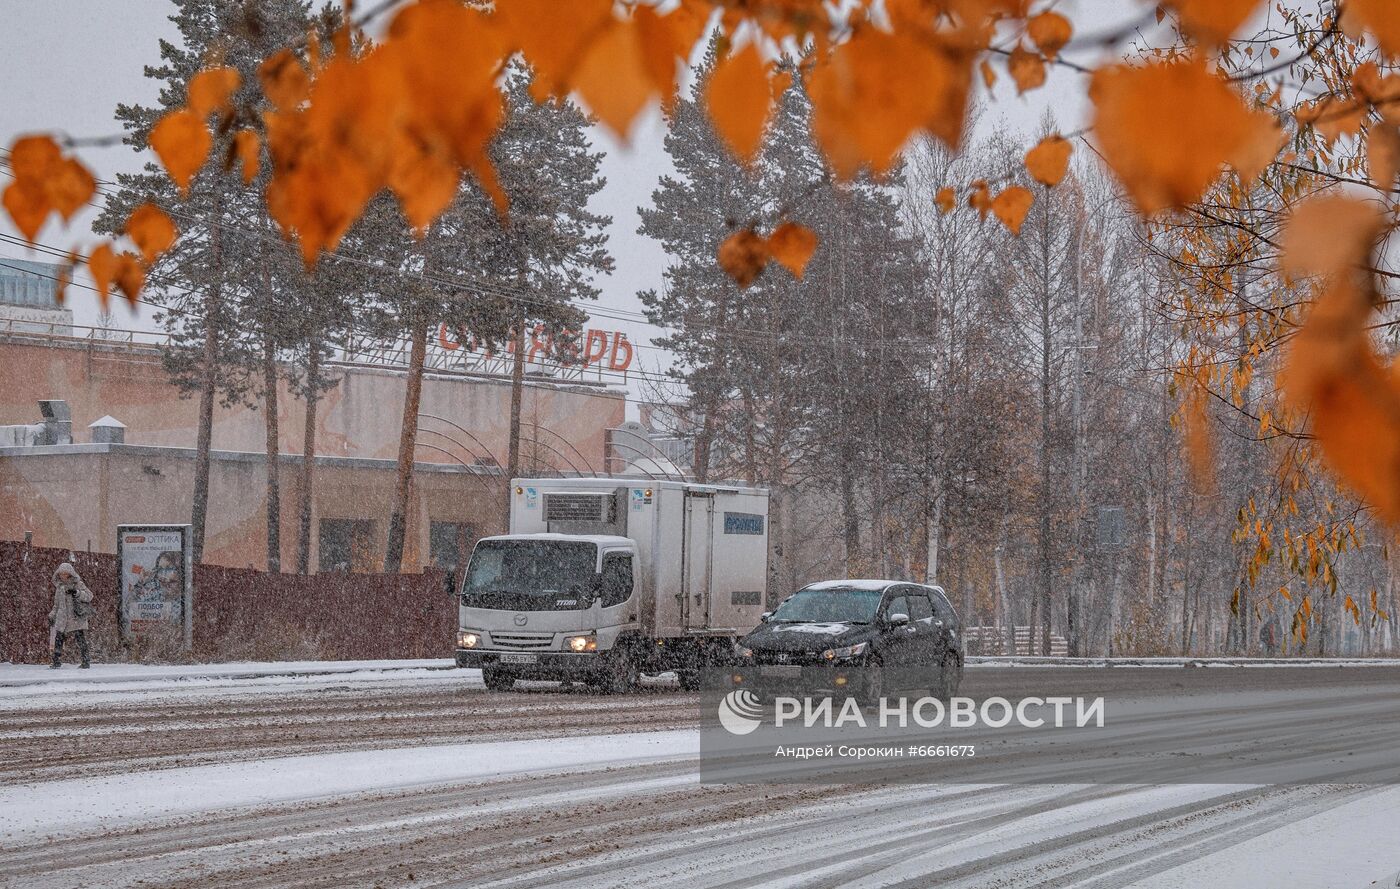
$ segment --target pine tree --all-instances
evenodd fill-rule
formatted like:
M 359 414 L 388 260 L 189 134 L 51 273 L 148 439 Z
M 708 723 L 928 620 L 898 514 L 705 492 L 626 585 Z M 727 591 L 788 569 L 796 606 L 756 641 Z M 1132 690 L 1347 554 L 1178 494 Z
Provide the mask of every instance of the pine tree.
M 494 346 L 513 340 L 514 356 L 508 476 L 519 474 L 520 419 L 527 330 L 550 338 L 557 354 L 569 350 L 585 316 L 573 303 L 598 297 L 593 277 L 612 271 L 613 261 L 606 249 L 608 218 L 591 212 L 587 203 L 606 183 L 599 173 L 601 154 L 592 150 L 587 137 L 588 118 L 567 99 L 537 103 L 529 96 L 529 72 L 517 67 L 507 72 L 504 88 L 505 120 L 489 148 L 501 187 L 509 199 L 509 210 L 504 219 L 476 179 L 465 178 L 451 207 L 404 254 L 403 265 L 421 278 L 421 285 L 396 286 L 387 310 L 410 340 L 410 364 L 399 453 L 395 505 L 391 515 L 384 571 L 401 571 L 424 354 L 429 328 L 438 321 Z
M 184 105 L 187 83 L 213 57 L 239 71 L 243 85 L 233 99 L 238 118 L 219 128 L 211 156 L 183 196 L 157 165 L 148 162 L 141 173 L 119 175 L 118 187 L 94 226 L 100 232 L 119 233 L 133 208 L 148 201 L 167 211 L 181 231 L 178 241 L 151 269 L 149 295 L 163 307 L 158 316 L 172 339 L 163 361 L 173 380 L 186 395 L 199 394 L 199 408 L 191 517 L 194 559 L 200 561 L 204 549 L 212 439 L 212 417 L 216 399 L 231 403 L 248 398 L 256 385 L 252 372 L 266 353 L 248 332 L 273 329 L 268 314 L 269 287 L 257 270 L 268 262 L 268 252 L 285 249 L 269 240 L 257 188 L 244 186 L 238 170 L 226 163 L 232 126 L 255 125 L 259 117 L 256 70 L 266 56 L 301 37 L 310 22 L 309 5 L 301 0 L 173 0 L 176 9 L 172 17 L 182 42 L 160 41 L 161 65 L 146 67 L 146 76 L 162 83 L 157 106 L 119 105 L 116 114 L 134 150 L 144 151 L 152 128 L 165 112 Z
M 716 63 L 719 44 L 713 40 L 697 70 L 692 96 L 678 98 L 668 117 L 668 132 L 663 143 L 677 172 L 662 177 L 652 196 L 652 205 L 638 210 L 641 221 L 638 233 L 659 241 L 670 260 L 662 290 L 639 293 L 650 322 L 670 331 L 655 342 L 671 352 L 675 359 L 671 373 L 689 388 L 691 413 L 698 417 L 692 464 L 698 480 L 707 481 L 717 460 L 713 451 L 723 404 L 736 390 L 729 372 L 738 358 L 735 347 L 736 317 L 742 297 L 735 283 L 719 267 L 715 259 L 720 243 L 737 225 L 760 216 L 765 206 L 757 175 L 741 166 L 720 140 L 699 100 Z

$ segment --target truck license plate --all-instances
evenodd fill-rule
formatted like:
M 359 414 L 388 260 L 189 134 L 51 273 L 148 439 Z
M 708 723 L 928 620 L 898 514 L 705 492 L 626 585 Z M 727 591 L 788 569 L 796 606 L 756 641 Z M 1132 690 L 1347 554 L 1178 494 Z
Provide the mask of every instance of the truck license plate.
M 500 662 L 506 664 L 536 664 L 538 660 L 537 654 L 503 654 L 498 657 Z
M 760 667 L 760 675 L 765 676 L 788 678 L 795 678 L 800 677 L 802 669 L 800 665 L 765 665 Z

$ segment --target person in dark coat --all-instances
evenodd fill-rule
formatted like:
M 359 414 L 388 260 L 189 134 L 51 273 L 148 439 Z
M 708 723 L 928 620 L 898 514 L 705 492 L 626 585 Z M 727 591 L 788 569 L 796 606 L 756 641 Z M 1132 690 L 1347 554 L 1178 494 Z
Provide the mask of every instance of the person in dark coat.
M 71 563 L 63 562 L 55 571 L 53 578 L 55 588 L 53 606 L 48 616 L 52 631 L 53 643 L 51 669 L 60 668 L 65 636 L 75 634 L 81 658 L 80 668 L 90 668 L 89 646 L 85 635 L 89 625 L 89 619 L 94 610 L 92 604 L 94 596 L 78 574 Z

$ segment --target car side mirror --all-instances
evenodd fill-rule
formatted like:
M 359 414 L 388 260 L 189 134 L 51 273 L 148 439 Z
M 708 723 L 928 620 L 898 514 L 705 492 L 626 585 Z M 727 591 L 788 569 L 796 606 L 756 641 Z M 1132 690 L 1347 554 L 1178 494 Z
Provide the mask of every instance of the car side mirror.
M 895 627 L 905 626 L 910 623 L 909 615 L 902 613 L 893 613 L 888 616 L 887 621 L 890 626 Z
M 760 617 L 760 621 L 764 623 L 769 622 L 772 616 L 773 612 L 768 611 L 763 613 Z

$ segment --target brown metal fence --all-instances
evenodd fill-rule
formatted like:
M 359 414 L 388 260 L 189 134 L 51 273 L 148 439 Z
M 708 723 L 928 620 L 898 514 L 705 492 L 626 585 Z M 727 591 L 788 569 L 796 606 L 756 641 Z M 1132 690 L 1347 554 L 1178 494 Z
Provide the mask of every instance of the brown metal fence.
M 444 574 L 436 571 L 399 575 L 328 574 L 301 576 L 197 564 L 194 579 L 194 658 L 200 660 L 243 659 L 372 659 L 442 657 L 450 655 L 456 621 L 455 601 L 444 589 Z M 177 656 L 172 650 L 140 645 L 121 650 L 116 641 L 118 573 L 115 555 L 30 547 L 13 541 L 0 541 L 0 659 L 18 663 L 39 663 L 48 657 L 47 613 L 52 601 L 51 575 L 59 563 L 69 559 L 96 595 L 91 635 L 97 657 L 146 659 Z

